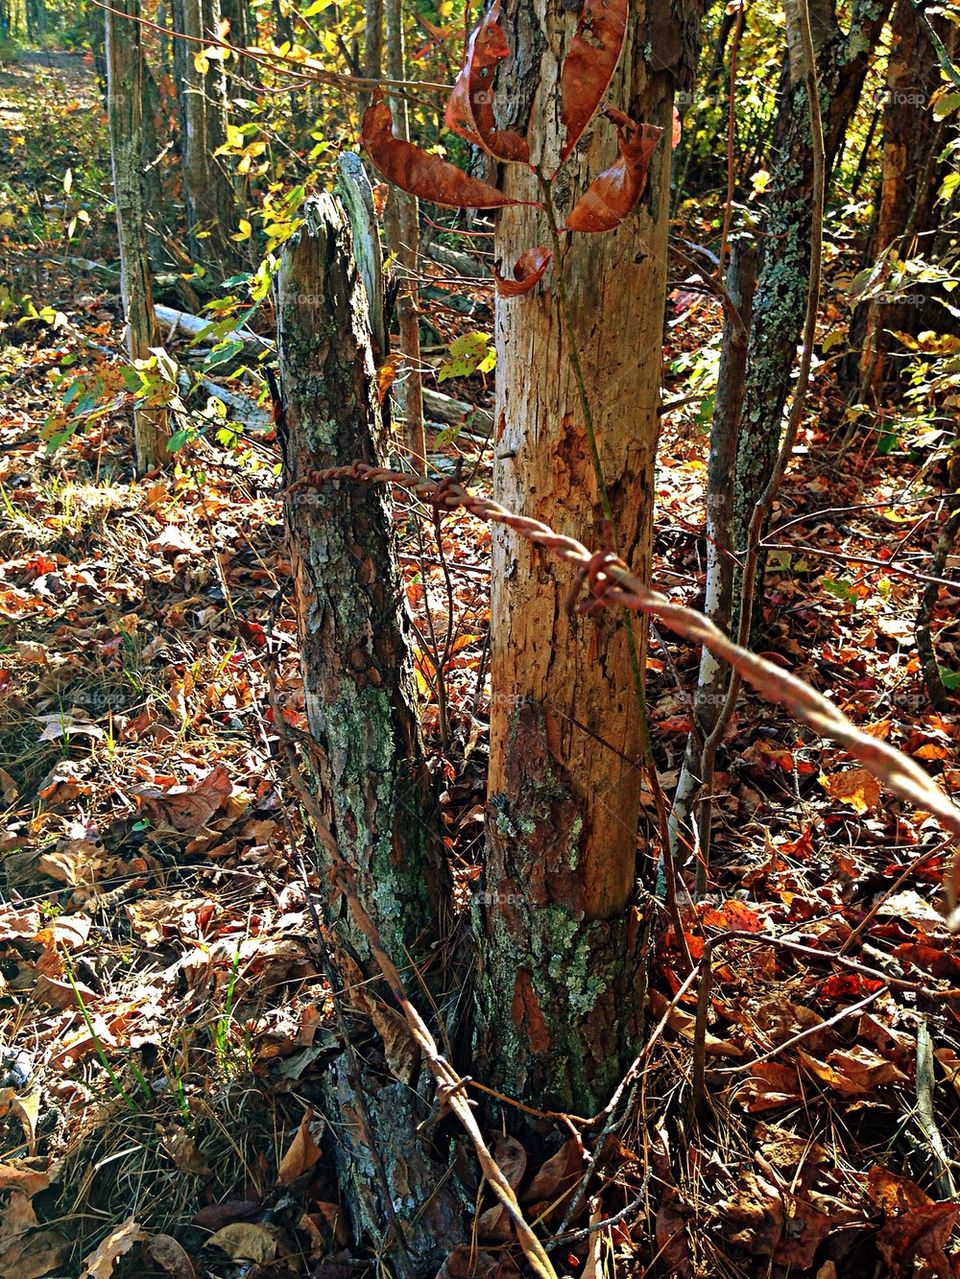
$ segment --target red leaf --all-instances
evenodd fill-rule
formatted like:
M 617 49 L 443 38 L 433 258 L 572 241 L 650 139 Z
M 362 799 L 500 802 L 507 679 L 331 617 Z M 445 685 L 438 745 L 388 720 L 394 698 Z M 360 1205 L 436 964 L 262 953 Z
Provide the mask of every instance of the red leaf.
M 608 108 L 605 114 L 616 123 L 620 155 L 616 162 L 597 177 L 577 203 L 565 222 L 568 230 L 586 232 L 600 232 L 616 228 L 635 206 L 645 189 L 651 157 L 663 132 L 661 128 L 647 124 L 638 124 L 619 111 Z
M 493 107 L 493 82 L 497 64 L 509 54 L 509 46 L 499 25 L 500 0 L 495 1 L 470 37 L 463 67 L 447 103 L 444 119 L 447 127 L 500 160 L 527 162 L 530 149 L 525 138 L 512 130 L 498 130 Z
M 504 277 L 495 265 L 494 274 L 497 295 L 503 297 L 515 297 L 529 292 L 542 278 L 553 256 L 551 251 L 541 245 L 523 252 L 518 259 L 513 269 L 512 278 Z
M 375 102 L 365 111 L 362 129 L 362 142 L 372 163 L 388 179 L 403 190 L 437 204 L 458 208 L 495 208 L 533 202 L 519 201 L 468 175 L 456 166 L 394 135 L 391 111 L 386 102 Z
M 566 138 L 560 157 L 560 165 L 569 156 L 603 99 L 617 66 L 625 36 L 628 0 L 584 0 L 576 32 L 563 65 L 561 77 L 562 118 L 566 128 Z

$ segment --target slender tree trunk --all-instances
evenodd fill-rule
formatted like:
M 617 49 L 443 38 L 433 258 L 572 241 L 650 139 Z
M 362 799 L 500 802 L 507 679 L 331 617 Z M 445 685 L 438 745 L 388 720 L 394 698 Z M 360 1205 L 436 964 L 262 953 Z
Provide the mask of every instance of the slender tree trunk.
M 121 265 L 121 290 L 126 327 L 125 342 L 130 359 L 145 359 L 158 341 L 147 246 L 143 188 L 142 55 L 139 24 L 139 0 L 119 0 L 113 7 L 121 12 L 106 11 L 106 54 L 108 74 L 108 107 L 112 164 Z M 134 417 L 135 468 L 140 475 L 165 462 L 168 435 L 166 411 L 160 409 L 137 408 Z
M 202 47 L 189 40 L 175 40 L 174 57 L 180 127 L 180 148 L 189 245 L 194 259 L 211 267 L 219 274 L 229 275 L 241 260 L 236 244 L 229 239 L 237 224 L 236 196 L 232 178 L 222 160 L 214 155 L 226 140 L 227 102 L 223 62 L 210 58 L 208 70 L 198 69 L 196 58 Z M 175 31 L 195 40 L 217 35 L 221 16 L 220 0 L 173 0 L 172 9 Z
M 933 206 L 939 184 L 936 159 L 946 137 L 946 125 L 934 118 L 930 104 L 931 95 L 940 82 L 940 73 L 932 43 L 918 22 L 911 0 L 898 0 L 891 21 L 891 50 L 888 64 L 883 119 L 882 168 L 876 229 L 868 259 L 874 261 L 888 250 L 899 247 L 901 258 L 914 255 L 917 234 L 933 230 L 936 222 Z M 875 298 L 866 304 L 858 372 L 858 401 L 872 403 L 892 376 L 889 364 L 890 330 L 916 334 L 921 328 L 926 292 L 918 285 L 905 284 L 899 297 Z M 951 44 L 955 27 L 946 17 L 932 19 L 942 39 Z
M 405 422 L 406 437 L 414 469 L 423 470 L 426 460 L 418 311 L 419 239 L 419 201 L 415 197 L 396 188 L 391 192 L 387 210 L 387 232 L 390 248 L 396 251 L 400 279 L 397 304 L 400 349 L 405 366 L 396 385 L 399 411 Z M 386 23 L 386 76 L 392 80 L 404 80 L 406 75 L 405 41 L 402 0 L 384 0 Z M 409 138 L 409 118 L 405 96 L 392 94 L 390 100 L 397 137 Z
M 315 784 L 327 824 L 354 872 L 356 892 L 379 928 L 388 952 L 402 971 L 413 961 L 429 981 L 438 958 L 428 945 L 442 927 L 449 888 L 431 783 L 419 738 L 406 606 L 397 566 L 391 495 L 381 487 L 342 482 L 288 495 L 286 515 L 301 646 L 306 712 L 315 747 Z M 312 469 L 362 460 L 384 465 L 388 453 L 377 394 L 366 302 L 346 217 L 339 202 L 326 194 L 307 205 L 304 227 L 284 254 L 278 284 L 280 365 L 286 405 L 285 477 L 291 485 Z M 364 1046 L 362 1064 L 341 1058 L 330 1070 L 325 1086 L 326 1107 L 336 1139 L 335 1159 L 357 1237 L 396 1247 L 387 1237 L 395 1215 L 402 1240 L 400 1272 L 435 1272 L 460 1227 L 461 1205 L 445 1167 L 417 1128 L 430 1115 L 430 1076 L 419 1077 L 415 1058 L 401 1071 L 390 1048 Z M 373 969 L 363 975 L 347 964 L 354 1005 L 371 1012 L 381 1037 L 400 1016 L 377 1000 Z M 331 915 L 360 963 L 369 959 L 369 947 L 342 899 L 334 898 Z M 333 884 L 329 864 L 324 867 L 324 883 Z
M 365 78 L 372 80 L 380 80 L 383 68 L 384 19 L 383 0 L 365 0 L 364 13 L 364 55 L 363 70 Z M 358 111 L 361 121 L 366 108 L 370 105 L 372 98 L 371 93 L 364 93 L 358 96 Z
M 787 51 L 780 89 L 780 100 L 769 167 L 775 181 L 768 199 L 763 261 L 757 289 L 747 365 L 747 379 L 737 459 L 734 516 L 735 546 L 744 548 L 753 508 L 765 487 L 780 447 L 783 413 L 805 312 L 811 248 L 811 209 L 814 168 L 805 82 Z M 833 0 L 819 0 L 811 6 L 811 23 L 816 51 L 827 168 L 832 166 L 842 138 L 858 102 L 870 56 L 886 20 L 891 0 L 856 0 L 848 34 L 838 27 Z M 757 574 L 757 592 L 762 594 L 763 564 Z
M 641 726 L 624 623 L 614 612 L 580 617 L 567 610 L 571 578 L 513 533 L 498 529 L 493 536 L 491 731 L 486 889 L 480 899 L 479 1054 L 484 1077 L 514 1095 L 587 1113 L 606 1097 L 641 1036 L 644 982 L 634 901 L 641 777 Z M 590 462 L 583 412 L 569 358 L 573 342 L 582 342 L 581 358 L 621 554 L 642 576 L 648 572 L 665 301 L 671 124 L 674 89 L 689 87 L 699 39 L 699 8 L 691 2 L 678 9 L 659 1 L 630 9 L 624 53 L 608 97 L 634 118 L 665 127 L 665 139 L 654 152 L 647 190 L 635 212 L 613 234 L 573 236 L 562 268 L 578 333 L 571 333 L 561 312 L 554 261 L 546 283 L 518 299 L 497 301 L 497 387 L 494 484 L 497 501 L 594 546 L 606 539 L 599 489 Z M 515 48 L 500 77 L 498 95 L 508 101 L 505 125 L 530 129 L 532 160 L 553 172 L 561 141 L 555 106 L 562 49 L 570 43 L 578 15 L 542 0 L 510 0 L 502 27 Z M 591 178 L 610 163 L 617 147 L 607 122 L 596 121 L 582 157 L 565 168 L 553 190 L 561 220 Z M 548 241 L 544 222 L 534 209 L 511 208 L 499 218 L 495 253 L 507 275 L 522 251 Z M 508 192 L 531 200 L 540 195 L 531 173 L 515 165 L 505 173 Z
M 704 612 L 721 630 L 728 630 L 731 617 L 734 574 L 733 509 L 734 470 L 743 404 L 745 370 L 755 288 L 757 255 L 755 243 L 738 238 L 732 242 L 726 289 L 741 318 L 742 328 L 726 316 L 711 431 L 706 502 L 706 547 L 707 569 Z M 676 865 L 691 849 L 692 841 L 687 827 L 703 777 L 702 762 L 703 746 L 717 722 L 725 697 L 729 669 L 704 647 L 702 653 L 685 756 L 670 814 L 670 835 Z

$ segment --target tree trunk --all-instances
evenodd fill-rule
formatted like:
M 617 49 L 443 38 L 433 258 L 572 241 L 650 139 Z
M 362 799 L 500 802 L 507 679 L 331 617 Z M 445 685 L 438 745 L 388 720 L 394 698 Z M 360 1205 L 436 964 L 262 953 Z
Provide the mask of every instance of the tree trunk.
M 419 242 L 419 200 L 414 196 L 395 188 L 390 194 L 386 223 L 389 247 L 396 252 L 399 272 L 397 311 L 400 350 L 404 365 L 401 376 L 395 384 L 399 411 L 405 423 L 406 439 L 414 469 L 422 471 L 426 464 L 418 310 Z M 387 77 L 392 80 L 404 80 L 406 75 L 405 41 L 402 0 L 385 0 Z M 395 93 L 390 98 L 396 136 L 409 139 L 409 120 L 406 97 Z
M 634 900 L 641 777 L 641 729 L 623 620 L 604 610 L 582 619 L 566 610 L 571 576 L 508 530 L 493 533 L 491 731 L 486 888 L 480 899 L 479 1049 L 484 1079 L 538 1104 L 589 1112 L 605 1099 L 642 1034 L 643 978 Z M 611 234 L 573 236 L 562 270 L 579 334 L 569 333 L 561 315 L 554 262 L 546 283 L 524 296 L 496 304 L 497 390 L 494 487 L 497 501 L 594 546 L 605 542 L 604 520 L 568 348 L 578 340 L 621 556 L 643 576 L 648 572 L 666 282 L 671 121 L 674 89 L 688 87 L 699 37 L 699 12 L 692 1 L 678 11 L 660 0 L 630 11 L 623 57 L 608 97 L 636 120 L 662 125 L 667 134 L 653 155 L 647 191 L 624 225 Z M 530 129 L 532 161 L 554 170 L 561 142 L 556 106 L 561 50 L 569 45 L 578 15 L 542 0 L 514 0 L 506 6 L 503 28 L 515 48 L 500 77 L 500 93 L 509 99 L 504 125 Z M 617 153 L 610 126 L 598 119 L 580 156 L 562 171 L 553 192 L 561 219 L 587 184 Z M 546 227 L 533 208 L 510 208 L 499 218 L 495 254 L 508 275 L 521 252 L 546 241 Z M 534 200 L 540 196 L 531 173 L 517 165 L 506 170 L 505 190 Z
M 125 345 L 131 360 L 148 358 L 150 348 L 158 344 L 148 256 L 143 189 L 142 55 L 139 24 L 139 0 L 120 0 L 105 12 L 109 123 L 112 165 L 121 266 L 121 291 L 125 321 Z M 135 469 L 141 475 L 167 460 L 166 442 L 169 436 L 165 409 L 136 408 L 134 418 Z
M 752 240 L 737 239 L 732 242 L 726 287 L 732 302 L 737 308 L 743 327 L 726 318 L 722 343 L 709 451 L 705 530 L 707 570 L 704 612 L 721 630 L 729 630 L 735 564 L 732 515 L 734 471 L 743 402 L 747 350 L 756 280 L 756 249 Z M 675 865 L 692 851 L 693 842 L 686 827 L 703 779 L 703 747 L 717 723 L 724 700 L 729 668 L 704 647 L 702 653 L 685 756 L 670 814 L 670 831 Z
M 876 230 L 868 260 L 875 261 L 886 251 L 899 247 L 901 259 L 929 252 L 917 245 L 916 236 L 934 229 L 937 220 L 933 208 L 939 182 L 936 160 L 946 138 L 946 123 L 934 119 L 929 100 L 942 79 L 931 41 L 919 24 L 911 0 L 898 0 L 891 21 L 891 50 L 888 62 L 883 120 L 882 171 Z M 897 295 L 875 297 L 866 304 L 858 372 L 858 401 L 873 403 L 891 377 L 888 356 L 891 340 L 889 329 L 914 334 L 923 328 L 924 301 L 928 295 L 920 286 L 906 282 Z M 950 44 L 954 26 L 946 17 L 932 18 L 941 37 Z
M 223 62 L 210 58 L 208 70 L 199 70 L 195 61 L 203 47 L 191 41 L 217 35 L 221 16 L 220 0 L 172 0 L 174 30 L 192 39 L 175 41 L 174 58 L 180 129 L 180 148 L 189 247 L 194 259 L 227 277 L 241 261 L 237 246 L 230 238 L 238 218 L 233 181 L 221 158 L 214 155 L 226 140 L 227 102 Z
M 319 779 L 332 830 L 344 856 L 354 865 L 366 900 L 378 903 L 374 913 L 390 954 L 398 964 L 423 934 L 433 931 L 447 884 L 436 836 L 434 803 L 418 730 L 406 606 L 397 567 L 390 495 L 379 488 L 343 482 L 290 498 L 287 509 L 294 583 L 302 632 L 306 711 L 312 734 L 323 749 Z M 289 436 L 285 469 L 292 483 L 311 470 L 361 460 L 384 465 L 387 457 L 369 338 L 369 320 L 346 219 L 339 204 L 327 195 L 310 204 L 305 228 L 284 257 L 278 284 L 280 355 Z M 367 950 L 361 935 L 350 935 L 359 954 Z M 362 341 L 348 339 L 350 332 L 363 332 Z
M 765 250 L 757 290 L 748 354 L 746 387 L 736 467 L 734 530 L 736 548 L 744 549 L 753 508 L 765 488 L 779 450 L 784 410 L 805 313 L 811 249 L 811 214 L 814 166 L 805 80 L 793 65 L 788 49 L 781 81 L 779 106 L 769 166 L 776 179 L 767 203 L 767 221 L 764 231 Z M 889 11 L 890 0 L 856 0 L 849 33 L 842 32 L 837 23 L 833 0 L 819 0 L 811 6 L 811 24 L 816 52 L 827 170 L 832 166 L 842 138 L 857 105 L 870 58 Z M 757 576 L 757 594 L 762 594 L 763 560 Z
M 287 496 L 286 515 L 301 646 L 306 712 L 315 748 L 315 784 L 327 824 L 355 874 L 356 892 L 377 925 L 389 954 L 403 971 L 411 960 L 429 977 L 438 960 L 427 944 L 441 929 L 449 889 L 431 783 L 419 737 L 405 600 L 398 572 L 390 492 L 378 486 L 332 483 Z M 387 455 L 378 399 L 366 301 L 343 208 L 324 194 L 306 206 L 304 227 L 284 254 L 278 282 L 279 349 L 286 418 L 285 477 L 290 485 L 315 468 L 345 464 L 359 458 L 382 466 Z M 460 1226 L 462 1208 L 446 1169 L 417 1130 L 429 1113 L 430 1077 L 417 1078 L 416 1065 L 401 1081 L 380 1046 L 364 1046 L 361 1066 L 342 1058 L 330 1071 L 325 1088 L 327 1111 L 337 1138 L 335 1158 L 357 1238 L 383 1242 L 394 1211 L 404 1243 L 398 1265 L 402 1272 L 435 1272 Z M 370 949 L 342 898 L 332 908 L 338 931 L 363 963 Z M 373 993 L 356 975 L 344 984 Z M 324 867 L 324 882 L 333 885 L 329 864 Z

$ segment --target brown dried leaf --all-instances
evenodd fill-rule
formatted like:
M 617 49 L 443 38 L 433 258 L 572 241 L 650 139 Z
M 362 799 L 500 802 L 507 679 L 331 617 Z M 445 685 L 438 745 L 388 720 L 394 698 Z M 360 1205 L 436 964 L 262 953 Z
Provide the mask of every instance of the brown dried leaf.
M 50 1178 L 48 1173 L 11 1163 L 0 1163 L 0 1192 L 12 1189 L 21 1190 L 28 1195 L 33 1195 L 47 1188 L 50 1184 Z
M 542 246 L 538 246 L 524 251 L 517 260 L 512 272 L 512 278 L 501 275 L 499 267 L 495 266 L 493 271 L 497 295 L 503 297 L 516 297 L 531 291 L 543 277 L 553 257 L 553 252 Z
M 831 776 L 820 775 L 820 783 L 831 798 L 840 803 L 847 804 L 859 814 L 879 808 L 881 795 L 879 784 L 873 775 L 864 768 L 853 768 Z
M 157 1131 L 162 1149 L 182 1172 L 200 1176 L 208 1174 L 210 1170 L 205 1163 L 193 1138 L 176 1123 L 157 1123 Z
M 615 71 L 624 41 L 629 0 L 584 0 L 575 34 L 561 72 L 562 120 L 566 127 L 566 138 L 560 158 L 561 165 L 570 154 L 602 101 Z
M 321 1157 L 321 1151 L 314 1139 L 311 1129 L 313 1113 L 309 1108 L 305 1113 L 292 1142 L 281 1161 L 278 1173 L 278 1179 L 281 1185 L 288 1185 L 310 1170 Z
M 362 129 L 362 143 L 373 165 L 388 179 L 403 190 L 436 204 L 457 208 L 496 208 L 537 202 L 519 201 L 468 175 L 456 166 L 407 141 L 394 137 L 392 116 L 389 105 L 384 102 L 375 102 L 365 111 Z
M 264 1265 L 274 1260 L 279 1253 L 279 1240 L 274 1228 L 259 1224 L 238 1222 L 225 1226 L 204 1242 L 204 1248 L 214 1247 L 218 1248 L 233 1260 Z
M 497 129 L 494 108 L 493 83 L 498 63 L 509 54 L 509 46 L 499 25 L 500 0 L 495 1 L 469 38 L 463 67 L 447 102 L 444 119 L 447 127 L 500 160 L 526 162 L 529 158 L 529 147 L 526 139 L 514 131 Z
M 187 1252 L 177 1240 L 167 1234 L 159 1234 L 151 1237 L 146 1244 L 146 1250 L 157 1263 L 175 1279 L 198 1279 L 198 1272 Z
M 618 111 L 608 107 L 606 114 L 617 126 L 619 159 L 596 178 L 574 207 L 566 221 L 567 230 L 593 233 L 611 230 L 619 226 L 636 205 L 644 191 L 651 158 L 663 132 L 658 126 L 637 123 Z
M 133 1217 L 129 1218 L 109 1233 L 96 1250 L 84 1258 L 84 1266 L 80 1279 L 109 1279 L 117 1260 L 126 1253 L 137 1243 L 146 1239 L 147 1235 Z
M 522 1202 L 527 1204 L 545 1201 L 552 1203 L 560 1200 L 561 1204 L 567 1199 L 581 1179 L 584 1166 L 584 1155 L 582 1143 L 571 1136 L 556 1153 L 546 1160 L 533 1177 L 528 1188 L 521 1197 Z
M 848 1050 L 839 1050 L 831 1053 L 823 1063 L 801 1049 L 798 1054 L 800 1062 L 808 1071 L 837 1091 L 846 1096 L 865 1096 L 881 1085 L 907 1082 L 907 1076 L 892 1062 L 874 1053 L 863 1045 L 857 1045 Z

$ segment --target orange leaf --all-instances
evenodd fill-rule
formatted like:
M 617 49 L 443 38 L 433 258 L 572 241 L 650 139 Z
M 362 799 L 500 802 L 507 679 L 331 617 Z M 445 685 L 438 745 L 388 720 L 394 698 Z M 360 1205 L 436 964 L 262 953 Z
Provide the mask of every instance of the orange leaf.
M 566 229 L 583 232 L 601 232 L 616 228 L 633 209 L 645 189 L 651 157 L 663 132 L 658 126 L 637 123 L 619 111 L 608 107 L 606 114 L 617 126 L 620 156 L 617 161 L 597 177 L 577 203 L 567 219 Z
M 372 163 L 388 179 L 403 190 L 436 204 L 457 208 L 495 208 L 534 202 L 519 201 L 468 175 L 456 166 L 411 143 L 394 137 L 392 116 L 389 105 L 384 102 L 375 102 L 366 111 L 363 119 L 362 142 Z
M 529 147 L 525 138 L 512 130 L 501 130 L 497 128 L 493 105 L 493 83 L 497 64 L 509 54 L 509 46 L 499 25 L 500 0 L 495 1 L 470 37 L 463 67 L 447 103 L 444 119 L 447 127 L 499 159 L 526 162 L 529 158 Z
M 497 294 L 502 297 L 516 297 L 531 291 L 542 278 L 553 256 L 551 251 L 542 246 L 523 251 L 513 268 L 512 279 L 501 275 L 498 266 L 494 267 L 494 275 Z
M 564 61 L 561 78 L 562 118 L 566 128 L 566 138 L 560 157 L 561 166 L 571 153 L 603 99 L 617 66 L 625 37 L 628 0 L 585 0 L 569 53 Z
M 860 814 L 879 807 L 881 796 L 880 787 L 874 776 L 864 768 L 853 768 L 831 776 L 821 776 L 821 783 L 831 799 L 850 806 Z
M 288 1185 L 311 1169 L 321 1157 L 321 1152 L 314 1139 L 311 1129 L 312 1111 L 308 1109 L 305 1114 L 290 1146 L 282 1158 L 278 1172 L 278 1179 L 281 1185 Z

